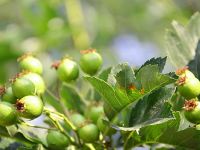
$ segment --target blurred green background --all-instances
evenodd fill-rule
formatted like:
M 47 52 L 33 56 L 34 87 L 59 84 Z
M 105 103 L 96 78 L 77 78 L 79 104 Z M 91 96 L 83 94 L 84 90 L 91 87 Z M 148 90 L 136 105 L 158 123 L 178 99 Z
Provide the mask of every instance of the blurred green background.
M 78 60 L 80 50 L 92 47 L 97 49 L 104 56 L 104 65 L 109 66 L 121 61 L 127 61 L 135 66 L 142 64 L 145 60 L 155 56 L 164 56 L 164 39 L 165 29 L 170 27 L 171 20 L 176 20 L 184 24 L 186 24 L 191 15 L 195 12 L 200 10 L 200 4 L 199 0 L 140 0 L 103 0 L 99 1 L 95 0 L 0 0 L 0 80 L 0 84 L 4 83 L 18 71 L 16 60 L 21 54 L 30 51 L 37 55 L 42 61 L 46 69 L 45 73 L 47 73 L 45 79 L 50 81 L 54 74 L 50 71 L 51 61 L 58 59 L 64 55 L 68 54 Z

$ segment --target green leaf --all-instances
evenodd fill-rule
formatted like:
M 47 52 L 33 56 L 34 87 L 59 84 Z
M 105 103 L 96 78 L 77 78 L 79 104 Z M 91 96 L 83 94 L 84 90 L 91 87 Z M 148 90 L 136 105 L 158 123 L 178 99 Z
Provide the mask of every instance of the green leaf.
M 199 144 L 200 138 L 200 131 L 199 131 L 194 128 L 187 128 L 186 130 L 178 131 L 180 120 L 178 113 L 176 113 L 176 120 L 171 120 L 167 122 L 161 124 L 155 125 L 150 126 L 146 127 L 140 129 L 139 134 L 141 138 L 142 143 L 149 143 L 149 141 L 152 143 L 163 143 L 173 145 L 177 147 L 176 149 L 180 149 L 183 148 L 188 149 L 192 149 L 197 150 L 195 149 L 200 149 L 200 142 Z
M 129 127 L 143 127 L 147 125 L 155 124 L 167 121 L 170 119 L 174 119 L 173 115 L 171 111 L 171 107 L 169 103 L 168 102 L 171 98 L 174 92 L 174 89 L 164 88 L 162 88 L 146 96 L 142 99 L 133 107 L 129 121 Z
M 122 64 L 120 64 L 115 67 L 112 68 L 110 73 L 108 77 L 108 83 L 113 86 L 115 87 L 119 86 L 117 87 L 122 87 L 126 89 L 128 89 L 129 86 L 133 84 L 136 84 L 136 80 L 135 75 L 131 67 L 126 63 Z
M 30 131 L 30 129 L 24 126 L 18 125 L 18 126 L 17 128 L 14 124 L 13 126 L 10 126 L 6 127 L 10 136 L 11 137 L 19 139 L 26 141 L 29 141 L 35 143 L 42 143 L 38 136 L 34 133 L 35 132 Z
M 138 71 L 142 68 L 147 65 L 158 65 L 160 73 L 161 72 L 162 72 L 166 63 L 167 57 L 162 58 L 160 57 L 156 58 L 152 58 L 144 63 L 138 70 L 137 69 L 136 75 Z
M 185 99 L 185 98 L 181 96 L 179 92 L 176 92 L 173 96 L 170 101 L 170 103 L 172 106 L 172 110 L 175 111 L 182 111 L 184 105 Z
M 35 141 L 33 142 L 34 141 L 29 139 L 33 137 L 31 137 L 29 138 L 25 136 L 25 135 L 21 133 L 22 132 L 15 127 L 16 126 L 12 126 L 4 127 L 0 126 L 0 137 L 3 137 L 13 139 L 11 140 L 16 141 L 24 144 L 25 145 L 29 146 L 33 145 Z
M 172 22 L 172 29 L 167 31 L 166 34 L 166 52 L 168 57 L 172 63 L 176 68 L 179 68 L 187 65 L 189 61 L 193 60 L 193 59 L 195 56 L 195 51 L 198 41 L 200 37 L 200 27 L 199 29 L 200 23 L 200 15 L 199 13 L 195 13 L 190 20 L 187 26 L 185 27 L 184 27 L 177 22 L 175 21 Z
M 60 94 L 61 100 L 69 110 L 75 110 L 79 112 L 83 112 L 84 110 L 84 104 L 82 98 L 79 94 L 75 89 L 75 88 L 68 84 L 63 84 L 60 89 Z
M 7 138 L 0 138 L 0 150 L 2 150 L 8 148 L 10 144 L 14 143 L 15 142 L 11 139 Z
M 157 65 L 148 65 L 144 67 L 138 72 L 136 77 L 138 82 L 140 82 L 145 91 L 149 92 L 164 86 L 169 84 L 175 82 L 175 79 L 170 77 L 170 76 L 162 74 L 159 73 L 159 69 Z
M 190 61 L 188 65 L 190 70 L 191 71 L 192 71 L 197 78 L 200 79 L 200 39 L 199 41 L 196 49 L 196 53 L 194 59 Z
M 159 88 L 161 89 L 155 91 L 150 94 L 145 96 L 144 98 L 140 100 L 135 104 L 132 104 L 135 106 L 130 106 L 125 109 L 129 109 L 130 113 L 126 114 L 123 121 L 123 127 L 121 127 L 113 125 L 112 126 L 118 130 L 131 131 L 139 129 L 139 128 L 155 124 L 159 124 L 170 120 L 175 119 L 171 111 L 171 106 L 168 102 L 171 98 L 174 93 L 175 89 L 171 88 Z M 128 124 L 126 121 L 127 117 L 128 119 Z
M 114 111 L 112 112 L 118 112 L 115 114 L 112 114 L 112 118 L 108 118 L 111 119 L 118 113 L 120 113 L 125 107 L 134 102 L 149 94 L 149 93 L 171 83 L 175 82 L 175 79 L 174 79 L 167 75 L 164 75 L 159 73 L 159 69 L 157 65 L 147 65 L 142 68 L 138 73 L 135 79 L 134 78 L 134 74 L 131 68 L 131 67 L 126 64 L 121 64 L 113 68 L 111 72 L 112 72 L 109 76 L 109 80 L 111 84 L 108 83 L 103 80 L 96 77 L 85 77 L 92 85 L 102 96 L 107 105 Z M 144 93 L 140 91 L 142 89 L 138 89 L 131 91 L 123 88 L 126 88 L 131 85 L 134 81 L 137 85 L 137 83 L 141 83 L 140 84 L 144 90 Z
M 0 126 L 0 136 L 5 136 L 5 137 L 9 136 L 9 134 L 6 128 L 2 126 Z
M 109 67 L 105 69 L 98 75 L 99 78 L 105 81 L 107 81 L 109 75 L 111 71 L 112 67 Z
M 47 92 L 42 96 L 42 100 L 43 99 L 45 103 L 47 103 L 55 108 L 58 112 L 62 112 L 63 113 L 62 107 L 61 106 L 59 102 L 51 93 Z

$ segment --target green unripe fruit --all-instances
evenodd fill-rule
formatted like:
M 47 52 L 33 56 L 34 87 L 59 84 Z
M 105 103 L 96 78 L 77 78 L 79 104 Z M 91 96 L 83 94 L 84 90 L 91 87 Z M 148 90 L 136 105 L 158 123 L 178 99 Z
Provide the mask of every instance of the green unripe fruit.
M 82 55 L 80 59 L 80 66 L 82 70 L 86 73 L 90 75 L 95 75 L 101 67 L 102 65 L 102 61 L 103 63 L 101 55 L 94 50 L 84 50 L 86 51 L 82 51 Z
M 23 77 L 28 79 L 33 82 L 34 86 L 35 84 L 36 92 L 39 96 L 40 95 L 44 93 L 46 89 L 45 83 L 43 79 L 40 75 L 36 74 L 37 73 L 27 72 L 29 73 L 25 73 L 23 76 Z
M 84 116 L 80 114 L 76 113 L 75 113 L 73 114 L 72 114 L 70 118 L 71 118 L 72 123 L 77 127 L 80 127 L 86 120 Z
M 46 137 L 47 140 L 48 148 L 52 150 L 64 150 L 66 146 L 67 147 L 69 145 L 69 141 L 67 137 L 62 133 L 58 131 L 49 131 L 47 135 L 47 139 Z
M 42 114 L 43 110 L 43 103 L 41 99 L 37 96 L 26 96 L 17 101 L 16 106 L 16 107 L 18 111 L 20 116 L 28 119 L 34 119 L 38 117 Z
M 76 62 L 71 60 L 67 58 L 63 59 L 56 67 L 54 66 L 57 70 L 57 73 L 58 77 L 61 81 L 68 82 L 72 81 L 77 79 L 79 75 L 79 70 L 78 66 Z
M 2 98 L 2 101 L 8 102 L 14 104 L 15 103 L 17 99 L 13 93 L 12 88 L 13 87 L 7 87 L 9 88 L 1 87 L 4 88 L 3 92 L 1 93 L 0 94 Z
M 177 83 L 178 87 L 178 91 L 179 91 L 181 95 L 187 99 L 191 99 L 197 97 L 200 93 L 200 82 L 191 71 L 189 71 L 187 66 L 182 68 L 176 71 L 176 75 L 180 76 L 179 77 L 179 78 L 176 83 Z
M 184 83 L 178 86 L 178 90 L 182 96 L 186 98 L 187 99 L 191 99 L 197 97 L 200 93 L 200 83 L 198 79 L 196 78 L 187 78 L 186 76 Z M 184 79 L 183 77 L 182 79 Z
M 184 114 L 186 119 L 190 122 L 195 124 L 199 124 L 200 122 L 200 102 L 194 99 L 191 100 L 187 101 L 186 100 L 184 107 Z
M 103 114 L 104 114 L 104 110 L 103 106 L 96 104 L 98 105 L 94 105 L 92 106 L 87 109 L 86 108 L 85 116 L 91 120 L 95 123 L 96 123 L 99 117 Z
M 112 135 L 116 133 L 116 130 L 110 127 L 103 122 L 103 117 L 99 117 L 99 118 L 97 122 L 97 126 L 101 132 L 107 135 Z
M 16 110 L 13 105 L 7 102 L 0 102 L 0 125 L 3 126 L 7 126 L 12 125 L 16 123 L 18 119 Z
M 40 74 L 42 74 L 43 70 L 43 67 L 40 61 L 36 58 L 30 55 L 25 55 L 23 56 L 18 59 L 20 67 L 22 70 L 26 70 L 32 72 Z
M 28 95 L 34 95 L 36 90 L 35 86 L 32 81 L 31 81 L 28 79 L 23 78 L 19 77 L 21 78 L 16 78 L 13 84 L 12 85 L 12 90 L 14 94 L 17 98 L 21 98 Z
M 77 63 L 69 59 L 64 59 L 59 66 L 57 71 L 59 79 L 63 81 L 69 82 L 68 81 L 76 80 L 78 78 L 79 74 L 79 69 Z
M 99 132 L 98 128 L 95 124 L 89 123 L 91 124 L 87 124 L 80 128 L 78 130 L 79 137 L 85 142 L 87 143 L 91 143 L 97 141 L 99 138 Z

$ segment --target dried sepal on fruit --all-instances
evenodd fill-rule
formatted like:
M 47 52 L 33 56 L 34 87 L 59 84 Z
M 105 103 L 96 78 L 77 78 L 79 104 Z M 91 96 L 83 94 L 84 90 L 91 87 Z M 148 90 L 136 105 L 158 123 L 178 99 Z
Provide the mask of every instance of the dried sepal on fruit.
M 179 77 L 176 83 L 178 90 L 182 96 L 186 98 L 187 99 L 191 99 L 197 97 L 200 93 L 200 81 L 195 77 L 193 73 L 189 71 L 187 67 L 184 68 L 180 69 L 175 73 L 180 76 Z
M 198 99 L 194 98 L 196 99 L 187 100 L 185 101 L 183 109 L 184 109 L 184 115 L 186 119 L 190 122 L 195 124 L 199 124 L 200 122 L 200 101 L 199 103 Z

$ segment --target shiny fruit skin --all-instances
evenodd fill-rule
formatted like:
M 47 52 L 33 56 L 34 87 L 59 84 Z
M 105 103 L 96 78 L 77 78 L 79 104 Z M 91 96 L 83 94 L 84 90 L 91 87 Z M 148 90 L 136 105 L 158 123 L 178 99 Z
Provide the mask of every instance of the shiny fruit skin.
M 106 125 L 103 121 L 103 117 L 99 117 L 99 118 L 97 122 L 97 126 L 101 132 L 106 134 L 107 135 L 112 135 L 116 133 L 116 130 Z
M 54 130 L 50 131 L 49 131 L 47 135 L 47 139 L 46 137 L 48 146 L 51 150 L 64 150 L 66 146 L 67 147 L 69 145 L 69 141 L 67 137 L 62 133 L 58 131 L 52 131 Z
M 28 79 L 32 81 L 36 88 L 36 94 L 40 95 L 44 93 L 46 89 L 45 83 L 43 79 L 40 75 L 39 75 L 35 73 L 29 72 L 25 74 L 24 73 L 23 77 Z
M 80 127 L 86 120 L 84 116 L 80 114 L 76 113 L 75 113 L 73 114 L 72 114 L 70 118 L 71 118 L 72 123 L 77 127 Z
M 3 126 L 7 126 L 12 125 L 16 123 L 18 119 L 17 113 L 15 107 L 11 104 L 7 102 L 0 102 L 0 125 Z
M 12 88 L 13 87 L 10 87 L 6 88 L 5 92 L 2 96 L 2 101 L 8 102 L 14 104 L 15 103 L 17 99 L 13 93 Z
M 97 106 L 92 106 L 88 109 L 86 110 L 85 115 L 87 117 L 93 121 L 95 123 L 96 123 L 99 117 L 103 114 L 104 114 L 104 110 L 103 106 L 99 105 Z
M 36 118 L 40 116 L 41 115 L 43 111 L 43 106 L 44 108 L 42 100 L 37 96 L 26 96 L 17 101 L 16 106 L 20 116 L 28 119 L 32 119 L 31 120 Z
M 197 105 L 193 110 L 184 110 L 184 114 L 186 119 L 190 122 L 195 124 L 199 124 L 200 122 L 200 102 L 198 101 L 196 101 Z
M 100 54 L 96 52 L 88 52 L 90 53 L 82 54 L 82 57 L 80 59 L 80 66 L 83 71 L 84 72 L 90 75 L 95 75 L 101 67 L 102 65 L 102 58 Z
M 42 74 L 43 70 L 43 67 L 40 61 L 36 58 L 32 56 L 28 56 L 24 58 L 19 61 L 19 65 L 22 70 L 26 70 L 32 72 L 40 74 Z
M 28 95 L 34 95 L 36 90 L 35 86 L 32 81 L 31 81 L 28 79 L 23 78 L 19 77 L 21 78 L 17 78 L 12 85 L 12 90 L 14 94 L 17 98 L 21 98 Z
M 57 69 L 58 78 L 62 81 L 67 82 L 69 82 L 77 79 L 79 75 L 79 69 L 77 63 L 69 59 L 66 59 L 62 60 Z
M 100 135 L 98 128 L 95 124 L 89 123 L 91 124 L 87 124 L 80 128 L 78 130 L 79 137 L 85 142 L 87 143 L 91 143 L 97 141 L 99 138 L 99 133 Z
M 187 99 L 191 99 L 197 97 L 200 93 L 200 83 L 198 79 L 196 78 L 186 78 L 186 80 L 184 84 L 178 86 L 178 90 L 182 96 L 186 98 Z

